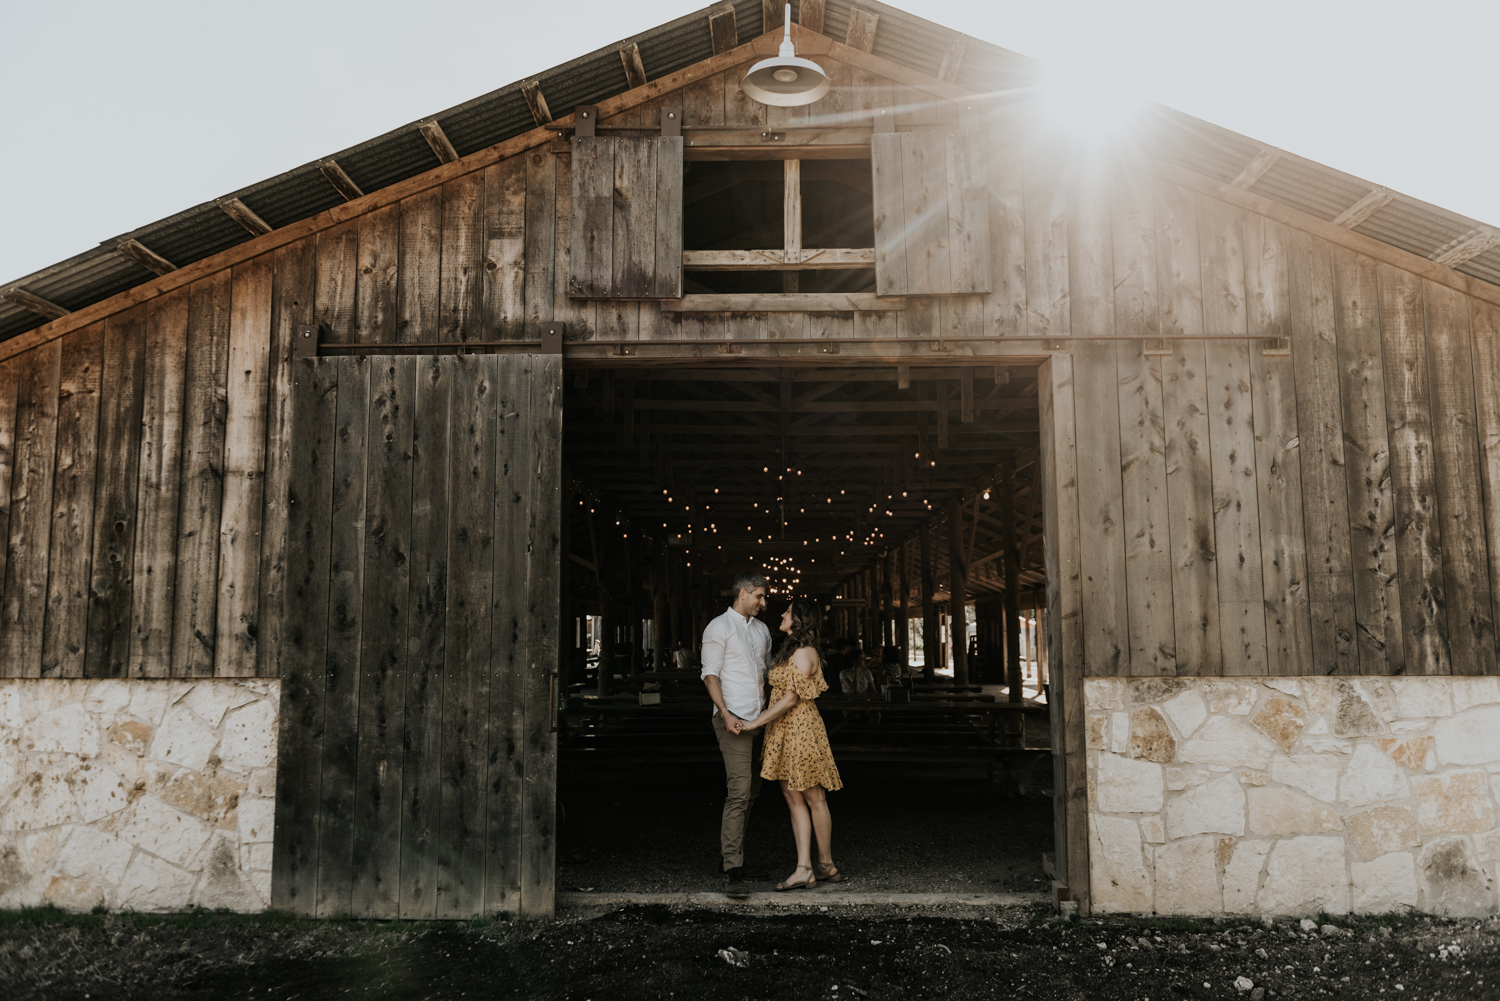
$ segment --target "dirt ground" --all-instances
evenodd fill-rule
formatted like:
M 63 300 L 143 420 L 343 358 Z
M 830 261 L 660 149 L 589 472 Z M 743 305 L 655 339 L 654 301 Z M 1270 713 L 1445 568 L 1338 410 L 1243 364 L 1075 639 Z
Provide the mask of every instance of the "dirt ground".
M 1124 999 L 1229 998 L 1479 999 L 1495 997 L 1500 970 L 1500 920 L 1335 919 L 1340 929 L 1302 931 L 1296 923 L 1052 919 L 1040 908 L 947 913 L 866 907 L 820 909 L 775 912 L 657 907 L 570 913 L 546 923 L 421 924 L 299 921 L 269 916 L 190 915 L 161 918 L 127 915 L 67 916 L 51 911 L 0 914 L 0 995 L 12 1001 L 143 999 L 432 999 L 513 998 L 588 1001 L 683 999 L 966 999 L 971 998 Z

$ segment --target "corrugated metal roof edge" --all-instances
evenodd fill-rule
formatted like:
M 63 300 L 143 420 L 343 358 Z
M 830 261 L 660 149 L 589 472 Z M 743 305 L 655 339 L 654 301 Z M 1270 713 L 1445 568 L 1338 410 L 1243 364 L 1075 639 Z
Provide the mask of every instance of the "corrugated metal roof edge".
M 471 111 L 518 92 L 527 80 L 523 79 L 417 120 L 365 141 L 219 197 L 252 198 L 258 193 L 317 174 L 323 161 L 375 149 L 395 138 L 411 136 L 425 122 Z M 136 239 L 148 245 L 151 236 L 208 211 L 218 211 L 217 200 L 197 204 L 158 221 L 106 240 L 98 246 L 13 281 L 0 284 L 0 292 L 41 282 L 83 265 L 92 264 L 126 240 Z M 706 14 L 726 5 L 719 2 L 607 45 L 529 78 L 544 80 L 604 59 L 617 59 L 620 47 L 701 25 L 706 36 Z M 1029 66 L 1040 65 L 1029 58 L 882 3 L 868 0 L 848 6 L 862 6 L 902 24 L 903 28 L 921 28 L 951 44 L 959 40 L 992 57 Z M 1236 144 L 1249 142 L 1264 147 L 1264 143 L 1163 105 L 1152 105 L 1192 133 L 1198 141 L 1213 144 L 1217 133 Z M 1282 150 L 1280 154 L 1333 181 L 1373 188 L 1379 185 Z M 1392 194 L 1407 207 L 1427 210 L 1447 220 L 1463 220 L 1471 229 L 1485 224 L 1393 190 Z M 681 67 L 653 67 L 657 77 Z M 920 72 L 931 72 L 926 67 L 910 66 Z M 45 322 L 39 316 L 35 327 Z M 554 114 L 567 112 L 553 109 Z

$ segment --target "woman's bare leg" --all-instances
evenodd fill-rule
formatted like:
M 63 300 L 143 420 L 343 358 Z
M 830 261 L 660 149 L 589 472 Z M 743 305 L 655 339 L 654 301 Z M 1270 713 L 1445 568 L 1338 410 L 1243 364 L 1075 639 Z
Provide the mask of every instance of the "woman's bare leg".
M 815 786 L 801 793 L 806 805 L 812 829 L 817 841 L 819 863 L 826 867 L 832 865 L 831 840 L 831 815 L 827 807 L 825 791 L 821 786 Z
M 807 804 L 803 792 L 790 789 L 786 780 L 781 780 L 782 790 L 791 814 L 791 820 L 797 852 L 797 865 L 801 868 L 809 868 L 811 864 L 810 847 L 812 827 Z M 795 873 L 789 879 L 796 879 Z

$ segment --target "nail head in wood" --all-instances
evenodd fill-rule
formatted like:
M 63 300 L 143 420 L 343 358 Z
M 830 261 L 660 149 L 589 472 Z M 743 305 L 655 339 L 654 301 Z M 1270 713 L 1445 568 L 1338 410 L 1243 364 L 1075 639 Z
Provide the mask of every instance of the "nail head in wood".
M 55 303 L 20 289 L 12 289 L 0 294 L 0 298 L 12 304 L 50 320 L 58 319 L 69 314 L 71 311 Z
M 576 106 L 574 117 L 574 135 L 580 137 L 592 137 L 596 135 L 596 127 L 598 115 L 598 106 Z
M 175 265 L 134 239 L 129 239 L 119 244 L 117 248 L 123 255 L 158 275 L 165 275 L 178 269 Z

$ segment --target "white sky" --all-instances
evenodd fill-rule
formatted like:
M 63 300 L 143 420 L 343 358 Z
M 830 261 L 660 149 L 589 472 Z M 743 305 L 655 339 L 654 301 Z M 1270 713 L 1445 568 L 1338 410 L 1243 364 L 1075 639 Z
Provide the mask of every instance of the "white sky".
M 356 143 L 692 11 L 696 0 L 531 2 L 260 0 L 230 4 L 214 0 L 53 0 L 47 3 L 2 0 L 0 14 L 7 43 L 0 64 L 0 115 L 7 124 L 0 145 L 0 282 L 13 280 L 124 232 Z M 1500 224 L 1500 138 L 1492 48 L 1500 34 L 1500 3 L 1490 0 L 1367 1 L 1263 0 L 1253 4 L 1206 0 L 909 0 L 901 6 L 921 16 L 1096 81 L 1100 91 L 1133 93 L 1482 221 Z

